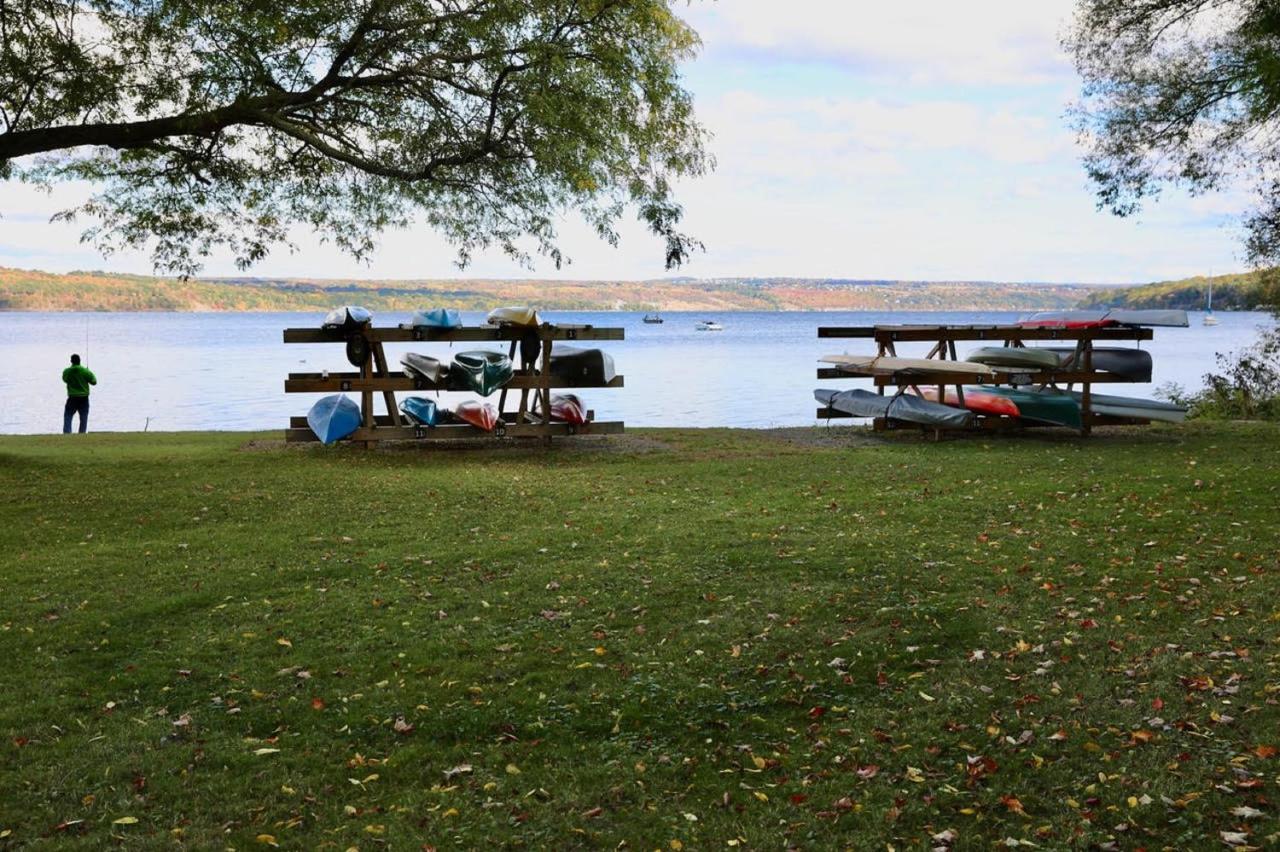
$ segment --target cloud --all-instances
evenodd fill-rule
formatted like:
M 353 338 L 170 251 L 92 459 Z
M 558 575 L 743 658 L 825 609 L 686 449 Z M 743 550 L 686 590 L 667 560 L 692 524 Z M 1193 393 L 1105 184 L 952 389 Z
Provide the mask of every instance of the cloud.
M 684 16 L 702 35 L 709 53 L 737 54 L 790 61 L 835 63 L 857 72 L 892 75 L 903 82 L 1023 85 L 1055 80 L 1070 74 L 1070 66 L 1058 43 L 1074 7 L 1072 0 L 920 0 L 892 3 L 852 2 L 848 0 L 723 0 L 693 4 Z

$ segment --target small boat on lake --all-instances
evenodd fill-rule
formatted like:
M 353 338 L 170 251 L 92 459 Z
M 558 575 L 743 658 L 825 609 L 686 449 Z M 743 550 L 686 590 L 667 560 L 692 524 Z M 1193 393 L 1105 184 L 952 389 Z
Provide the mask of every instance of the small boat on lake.
M 476 350 L 457 353 L 449 369 L 449 389 L 454 390 L 474 391 L 482 396 L 487 396 L 504 386 L 513 378 L 513 366 L 509 357 L 503 353 L 484 350 Z
M 453 411 L 454 417 L 486 432 L 494 432 L 500 424 L 501 420 L 495 407 L 491 404 L 472 401 L 460 403 Z
M 860 389 L 839 391 L 819 388 L 814 394 L 816 400 L 829 408 L 858 417 L 882 417 L 931 426 L 961 428 L 971 426 L 975 417 L 972 412 L 926 400 L 912 394 L 884 395 Z
M 1060 360 L 1057 354 L 1047 349 L 1022 347 L 999 347 L 992 346 L 978 348 L 967 355 L 966 360 L 973 363 L 983 364 L 995 368 L 1035 371 L 1053 370 L 1058 368 Z
M 400 403 L 400 411 L 414 424 L 430 427 L 436 426 L 448 413 L 433 400 L 418 396 L 413 396 L 405 399 Z
M 444 384 L 449 374 L 449 365 L 435 358 L 415 353 L 408 353 L 400 359 L 405 375 L 409 378 L 417 380 L 424 380 L 438 386 Z
M 610 355 L 599 349 L 586 349 L 557 344 L 551 349 L 550 364 L 550 374 L 568 387 L 606 386 L 616 378 L 616 370 L 613 359 Z
M 646 314 L 643 318 L 643 323 L 648 324 L 660 324 L 664 323 L 664 319 L 659 314 Z
M 326 445 L 330 445 L 353 434 L 361 425 L 362 419 L 360 407 L 342 393 L 321 398 L 315 403 L 307 414 L 307 423 L 319 440 Z
M 357 306 L 343 306 L 334 309 L 327 314 L 322 324 L 322 329 L 341 329 L 345 331 L 352 331 L 372 322 L 372 314 L 368 309 Z
M 458 310 L 447 308 L 438 307 L 422 311 L 415 312 L 410 323 L 411 328 L 430 328 L 451 329 L 461 327 L 463 323 Z
M 723 326 L 714 320 L 705 320 L 697 323 L 694 330 L 701 331 L 723 331 Z
M 1206 313 L 1202 321 L 1204 326 L 1215 326 L 1219 324 L 1219 321 L 1214 314 L 1212 306 L 1213 286 L 1212 280 L 1210 279 L 1206 305 Z

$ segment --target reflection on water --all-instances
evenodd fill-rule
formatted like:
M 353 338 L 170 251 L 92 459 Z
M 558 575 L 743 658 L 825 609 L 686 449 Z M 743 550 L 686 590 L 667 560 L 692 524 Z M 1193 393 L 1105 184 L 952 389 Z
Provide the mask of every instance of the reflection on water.
M 82 354 L 101 382 L 92 395 L 91 430 L 283 429 L 291 415 L 304 414 L 316 396 L 283 394 L 284 377 L 292 371 L 348 370 L 341 345 L 283 345 L 282 328 L 318 326 L 319 313 L 162 314 L 0 313 L 0 433 L 59 432 L 65 391 L 59 377 L 72 351 Z M 885 312 L 666 314 L 664 325 L 645 325 L 640 313 L 548 312 L 546 320 L 625 327 L 627 340 L 601 343 L 614 357 L 627 387 L 615 390 L 586 390 L 581 394 L 600 419 L 622 419 L 634 426 L 722 426 L 755 427 L 813 424 L 816 358 L 829 352 L 871 352 L 868 341 L 816 339 L 818 325 L 867 325 L 879 323 L 990 323 L 1014 321 L 1016 313 L 891 313 Z M 1155 362 L 1153 385 L 1133 385 L 1116 391 L 1151 397 L 1156 386 L 1170 381 L 1197 388 L 1217 353 L 1249 344 L 1266 314 L 1218 312 L 1222 324 L 1205 329 L 1196 314 L 1189 329 L 1155 329 L 1155 340 L 1148 345 Z M 392 365 L 411 348 L 447 358 L 448 344 L 401 344 L 387 346 Z M 715 318 L 725 326 L 722 332 L 696 332 L 696 321 Z M 377 317 L 381 325 L 407 320 L 408 313 Z M 900 355 L 924 355 L 925 347 L 902 346 Z M 468 325 L 482 322 L 483 314 L 463 314 Z M 857 380 L 844 380 L 837 387 L 857 387 Z

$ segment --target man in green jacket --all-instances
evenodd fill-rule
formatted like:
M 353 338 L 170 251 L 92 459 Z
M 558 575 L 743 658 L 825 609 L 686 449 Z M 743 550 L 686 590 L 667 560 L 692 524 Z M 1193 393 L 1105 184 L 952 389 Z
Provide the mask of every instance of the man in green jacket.
M 96 376 L 88 368 L 81 365 L 81 360 L 79 354 L 71 354 L 71 365 L 62 372 L 62 379 L 66 386 L 68 395 L 64 410 L 64 434 L 70 434 L 73 414 L 79 413 L 79 433 L 85 433 L 87 429 L 87 420 L 89 412 L 89 400 L 90 386 L 97 384 Z

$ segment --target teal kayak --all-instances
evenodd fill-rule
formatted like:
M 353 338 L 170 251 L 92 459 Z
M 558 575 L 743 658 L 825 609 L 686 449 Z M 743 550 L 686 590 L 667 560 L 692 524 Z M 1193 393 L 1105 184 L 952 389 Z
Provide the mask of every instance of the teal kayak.
M 1123 418 L 1142 419 L 1178 423 L 1185 421 L 1188 411 L 1186 407 L 1163 401 L 1096 393 L 1091 393 L 1091 408 L 1094 413 Z M 1082 392 L 1074 391 L 1064 394 L 1060 391 L 1045 389 L 1035 393 L 1048 397 L 1069 397 L 1079 404 L 1083 397 Z
M 967 357 L 967 361 L 994 367 L 1023 369 L 1031 371 L 1052 370 L 1059 368 L 1060 360 L 1058 354 L 1046 349 L 1019 347 L 982 347 L 971 352 Z
M 509 357 L 502 353 L 484 350 L 476 350 L 457 353 L 449 370 L 449 382 L 451 390 L 473 391 L 483 396 L 487 396 L 507 384 L 513 376 L 513 366 Z
M 430 427 L 436 426 L 442 418 L 442 411 L 435 401 L 424 397 L 415 396 L 407 398 L 400 403 L 400 409 L 412 422 L 418 425 Z
M 1005 398 L 1017 406 L 1019 418 L 1043 423 L 1077 429 L 1082 427 L 1081 409 L 1078 402 L 1072 396 L 1056 393 L 1043 393 L 996 386 L 984 386 L 980 390 L 984 393 Z
M 447 308 L 433 308 L 428 310 L 416 312 L 412 317 L 411 326 L 415 328 L 433 328 L 450 329 L 462 327 L 462 321 L 458 310 Z

